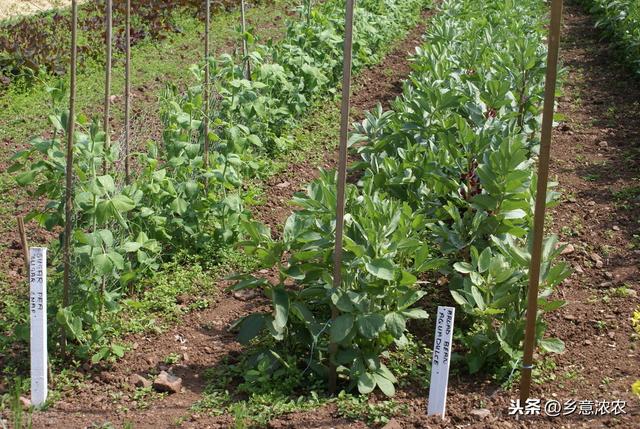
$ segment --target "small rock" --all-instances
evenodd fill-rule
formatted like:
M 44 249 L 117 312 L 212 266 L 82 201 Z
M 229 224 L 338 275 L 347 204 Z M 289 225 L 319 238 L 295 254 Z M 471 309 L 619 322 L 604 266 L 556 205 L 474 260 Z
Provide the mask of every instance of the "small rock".
M 608 146 L 608 142 L 606 141 L 600 141 L 598 144 L 599 147 L 602 148 L 607 148 Z
M 488 418 L 492 412 L 488 409 L 484 408 L 482 409 L 475 409 L 470 412 L 470 414 L 476 418 L 476 419 L 481 420 Z
M 605 272 L 605 277 L 610 280 L 613 280 L 614 278 L 614 277 L 613 273 L 609 272 Z
M 588 340 L 584 340 L 583 344 L 586 345 L 592 345 L 593 343 L 592 341 L 587 339 Z
M 615 231 L 620 231 L 620 227 L 616 225 L 615 225 L 611 228 Z
M 248 301 L 254 298 L 258 295 L 258 292 L 254 289 L 240 289 L 242 290 L 235 291 L 233 294 L 234 298 L 235 298 L 241 301 Z
M 286 181 L 281 183 L 280 183 L 275 186 L 278 188 L 285 188 L 291 185 L 290 182 Z
M 611 282 L 603 282 L 599 284 L 600 289 L 601 288 L 609 288 L 613 287 L 613 283 Z
M 148 380 L 144 377 L 138 374 L 134 374 L 130 377 L 129 381 L 132 385 L 138 388 L 146 388 L 151 387 L 152 384 L 150 380 Z
M 385 429 L 402 429 L 402 427 L 395 418 L 393 418 L 382 428 Z
M 208 346 L 204 347 L 204 349 L 205 353 L 210 354 L 214 353 L 213 352 L 213 350 L 209 347 Z
M 596 204 L 596 202 L 592 200 L 588 202 L 587 205 L 591 206 L 595 206 Z
M 187 352 L 183 353 L 183 360 L 184 362 L 188 362 L 190 358 L 190 357 Z
M 570 314 L 567 314 L 563 316 L 564 319 L 569 321 L 573 321 L 577 319 L 576 318 L 575 316 Z
M 261 274 L 268 274 L 269 272 L 269 270 L 267 269 L 262 269 L 258 271 Z
M 147 356 L 145 359 L 145 360 L 149 366 L 155 366 L 157 362 L 157 360 L 152 356 Z
M 180 392 L 182 388 L 182 378 L 174 376 L 170 374 L 165 371 L 162 371 L 153 382 L 153 387 L 156 391 L 161 392 L 167 392 L 171 394 Z
M 132 346 L 132 347 L 134 350 L 138 349 L 139 345 L 137 342 L 134 342 Z
M 23 396 L 21 396 L 20 395 L 19 400 L 21 404 L 24 409 L 29 409 L 32 405 L 31 400 Z
M 583 268 L 578 264 L 576 264 L 574 268 L 576 272 L 576 273 L 583 274 L 584 272 Z
M 609 338 L 613 340 L 614 338 L 615 340 L 615 332 L 612 331 L 608 333 Z
M 571 244 L 567 244 L 563 249 L 561 252 L 561 255 L 567 255 L 573 253 L 575 250 L 574 246 Z
M 596 253 L 592 253 L 589 255 L 592 261 L 595 262 L 601 261 L 603 259 Z
M 600 269 L 604 267 L 604 262 L 601 260 L 597 260 L 595 264 L 596 268 Z
M 627 292 L 627 296 L 636 298 L 638 296 L 638 292 L 636 290 L 632 289 L 628 289 Z

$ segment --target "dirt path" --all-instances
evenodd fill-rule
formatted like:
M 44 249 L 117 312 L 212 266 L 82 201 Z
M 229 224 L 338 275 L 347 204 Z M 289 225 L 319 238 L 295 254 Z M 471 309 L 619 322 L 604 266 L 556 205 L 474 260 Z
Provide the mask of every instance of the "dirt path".
M 34 415 L 34 427 L 77 428 L 108 422 L 118 425 L 131 421 L 135 428 L 171 427 L 186 417 L 181 427 L 230 427 L 233 423 L 231 417 L 223 416 L 211 419 L 190 412 L 190 407 L 200 398 L 205 385 L 201 377 L 205 370 L 215 366 L 226 356 L 234 356 L 241 352 L 241 348 L 227 328 L 231 322 L 265 304 L 261 299 L 254 299 L 250 302 L 240 301 L 226 292 L 213 308 L 188 315 L 180 325 L 157 337 L 137 337 L 132 339 L 136 347 L 112 368 L 101 372 L 87 373 L 87 380 L 82 387 L 69 392 L 48 411 Z M 426 26 L 420 25 L 390 52 L 382 63 L 356 77 L 354 84 L 357 92 L 353 98 L 353 120 L 359 119 L 363 111 L 373 108 L 380 101 L 388 109 L 388 103 L 401 93 L 401 82 L 408 77 L 410 70 L 408 56 L 420 42 Z M 256 208 L 256 216 L 275 228 L 282 224 L 292 209 L 288 202 L 292 195 L 317 176 L 318 167 L 332 167 L 336 159 L 333 151 L 325 150 L 318 162 L 293 164 L 270 181 L 265 188 L 267 204 Z M 133 374 L 145 375 L 166 369 L 183 378 L 183 393 L 152 401 L 146 409 L 139 409 L 139 405 L 134 399 L 129 377 Z M 336 421 L 328 411 L 310 419 L 317 423 L 325 419 L 330 426 L 349 427 L 365 427 L 344 421 Z M 180 363 L 176 365 L 165 364 L 162 359 L 173 353 L 181 355 Z M 222 291 L 229 285 L 222 280 L 218 285 Z M 327 141 L 325 146 L 331 148 L 333 141 Z

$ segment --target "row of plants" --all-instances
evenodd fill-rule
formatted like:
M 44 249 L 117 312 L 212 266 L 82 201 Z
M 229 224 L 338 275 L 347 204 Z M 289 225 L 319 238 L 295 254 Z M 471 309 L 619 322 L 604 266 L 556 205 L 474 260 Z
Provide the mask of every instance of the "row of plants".
M 70 113 L 63 107 L 67 92 L 62 83 L 49 88 L 55 112 L 49 117 L 54 129 L 47 138 L 34 139 L 31 149 L 16 153 L 10 172 L 17 172 L 17 183 L 29 188 L 33 197 L 47 201 L 44 207 L 27 216 L 50 230 L 60 232 L 58 240 L 51 244 L 50 303 L 49 312 L 56 325 L 66 330 L 76 356 L 83 359 L 92 356 L 94 361 L 122 355 L 124 349 L 113 342 L 113 324 L 122 308 L 122 298 L 139 290 L 163 263 L 183 253 L 200 255 L 211 263 L 225 254 L 225 249 L 238 240 L 241 225 L 251 218 L 244 203 L 252 198 L 243 185 L 243 178 L 255 177 L 266 171 L 274 154 L 286 148 L 287 132 L 313 103 L 332 95 L 337 84 L 344 11 L 340 0 L 330 0 L 314 8 L 307 22 L 290 22 L 285 39 L 280 42 L 252 46 L 249 56 L 252 64 L 250 80 L 243 73 L 243 62 L 228 55 L 209 59 L 213 88 L 209 138 L 212 143 L 208 167 L 204 166 L 203 86 L 205 63 L 191 68 L 197 82 L 182 95 L 170 84 L 161 98 L 164 129 L 162 143 L 150 142 L 146 151 L 133 154 L 138 176 L 126 185 L 116 170 L 120 157 L 118 144 L 106 145 L 106 137 L 98 121 L 78 116 L 75 136 L 72 256 L 72 278 L 71 305 L 64 307 L 61 300 L 62 264 L 61 249 L 64 214 L 65 145 Z M 361 0 L 355 13 L 368 19 L 357 26 L 355 36 L 356 70 L 374 63 L 395 38 L 417 21 L 425 0 Z M 396 30 L 385 29 L 391 23 Z
M 602 28 L 606 34 L 620 50 L 624 58 L 636 73 L 640 74 L 640 3 L 635 0 L 581 0 L 581 3 L 588 7 L 591 13 L 597 17 L 596 27 Z
M 43 71 L 56 75 L 62 75 L 67 72 L 70 59 L 70 40 L 71 14 L 68 9 L 54 9 L 36 15 L 17 18 L 0 24 L 0 84 L 6 86 L 15 78 L 32 76 Z M 159 41 L 163 40 L 168 34 L 182 31 L 177 18 L 181 14 L 188 14 L 204 18 L 204 2 L 200 0 L 139 0 L 131 2 L 132 25 L 130 43 L 134 45 L 148 38 Z M 81 64 L 104 60 L 105 26 L 105 0 L 86 2 L 80 5 L 78 26 L 80 33 L 78 49 L 79 59 Z M 126 0 L 113 0 L 114 47 L 116 54 L 124 52 Z M 211 2 L 213 11 L 221 11 L 236 7 L 238 3 L 231 0 L 216 0 Z
M 347 186 L 341 286 L 334 288 L 332 272 L 335 237 L 336 178 L 334 171 L 326 171 L 291 202 L 300 208 L 287 219 L 281 239 L 274 239 L 266 226 L 250 220 L 243 225 L 249 239 L 240 244 L 266 268 L 275 267 L 279 277 L 277 283 L 255 275 L 238 275 L 234 289 L 259 288 L 273 301 L 273 311 L 252 314 L 237 321 L 240 342 L 252 344 L 258 370 L 276 375 L 284 367 L 298 366 L 309 386 L 313 378 L 326 379 L 329 366 L 336 365 L 344 388 L 366 394 L 377 388 L 390 397 L 395 391 L 396 376 L 390 369 L 389 351 L 406 345 L 408 327 L 420 324 L 433 297 L 426 296 L 423 284 L 446 285 L 451 298 L 461 310 L 454 341 L 462 346 L 456 356 L 473 373 L 485 369 L 503 380 L 515 372 L 521 359 L 536 178 L 534 165 L 539 141 L 545 70 L 545 28 L 547 12 L 543 1 L 444 1 L 429 26 L 425 44 L 412 56 L 413 72 L 391 110 L 369 112 L 349 141 L 363 159 L 351 167 L 356 183 Z M 544 246 L 539 303 L 540 315 L 565 304 L 550 297 L 555 287 L 570 273 L 565 264 L 553 262 L 562 249 L 554 236 L 546 238 Z M 537 338 L 544 351 L 561 352 L 564 346 L 558 338 L 544 338 L 545 325 L 543 317 L 538 318 Z M 554 204 L 557 194 L 550 191 L 548 204 Z

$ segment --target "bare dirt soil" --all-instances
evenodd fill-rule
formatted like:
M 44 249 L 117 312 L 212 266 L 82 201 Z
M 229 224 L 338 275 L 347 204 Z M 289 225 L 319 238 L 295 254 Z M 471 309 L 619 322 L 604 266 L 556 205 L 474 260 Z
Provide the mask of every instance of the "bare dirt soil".
M 637 266 L 640 258 L 638 195 L 628 189 L 640 183 L 640 82 L 615 61 L 612 51 L 593 27 L 593 20 L 571 1 L 565 12 L 562 59 L 567 69 L 565 92 L 559 102 L 559 112 L 567 117 L 554 133 L 552 174 L 557 177 L 564 202 L 553 211 L 552 229 L 573 246 L 573 251 L 565 256 L 576 272 L 560 287 L 558 294 L 568 302 L 567 306 L 548 318 L 551 334 L 565 340 L 567 351 L 561 355 L 549 358 L 537 356 L 538 371 L 532 397 L 559 400 L 627 400 L 625 414 L 617 416 L 591 416 L 577 415 L 554 418 L 536 417 L 519 421 L 508 415 L 509 400 L 517 398 L 517 390 L 504 390 L 489 380 L 457 374 L 451 376 L 446 422 L 426 415 L 426 392 L 416 386 L 399 390 L 397 400 L 409 406 L 409 411 L 394 419 L 395 428 L 635 428 L 640 427 L 640 402 L 629 393 L 632 382 L 640 378 L 640 361 L 637 341 L 632 341 L 631 312 L 639 305 L 640 279 Z M 180 427 L 197 428 L 225 428 L 234 425 L 230 416 L 209 416 L 189 411 L 190 406 L 200 398 L 204 385 L 200 375 L 207 369 L 218 365 L 225 356 L 236 356 L 243 351 L 227 328 L 232 320 L 266 304 L 260 299 L 241 301 L 226 292 L 213 308 L 188 315 L 180 325 L 155 337 L 131 337 L 136 347 L 113 367 L 87 373 L 86 384 L 68 392 L 46 412 L 34 414 L 34 427 L 82 428 L 108 421 L 120 427 L 129 420 L 136 428 L 175 427 L 178 419 L 184 419 Z M 364 73 L 356 80 L 359 90 L 353 99 L 358 111 L 373 107 L 378 100 L 387 101 L 399 93 L 400 83 L 410 72 L 406 54 L 419 43 L 423 28 L 418 28 L 378 67 Z M 316 165 L 300 162 L 272 180 L 266 192 L 267 205 L 258 207 L 256 215 L 273 226 L 280 225 L 292 209 L 287 202 L 293 193 L 315 177 Z M 184 392 L 149 402 L 147 409 L 137 409 L 129 379 L 130 375 L 155 373 L 170 367 L 161 360 L 171 352 L 183 355 L 183 361 L 170 369 L 184 380 Z M 353 423 L 337 417 L 334 404 L 308 412 L 286 415 L 272 421 L 270 428 L 366 428 L 365 423 Z M 320 165 L 335 165 L 335 154 L 326 152 Z M 482 419 L 470 413 L 478 409 L 488 409 L 488 415 Z M 428 334 L 419 334 L 426 344 L 432 343 Z M 220 282 L 221 291 L 227 285 Z

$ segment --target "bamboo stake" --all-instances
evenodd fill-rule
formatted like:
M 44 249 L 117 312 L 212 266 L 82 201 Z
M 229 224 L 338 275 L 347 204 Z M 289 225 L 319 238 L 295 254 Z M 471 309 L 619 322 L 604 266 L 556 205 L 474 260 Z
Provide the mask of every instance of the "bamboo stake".
M 559 52 L 560 30 L 563 6 L 563 0 L 553 0 L 551 8 L 551 26 L 549 32 L 547 66 L 544 107 L 537 180 L 537 189 L 535 205 L 533 248 L 529 276 L 528 302 L 523 362 L 520 389 L 520 399 L 523 403 L 528 399 L 530 392 L 533 363 L 533 354 L 535 346 L 538 293 L 541 265 L 547 190 L 552 132 Z
M 24 218 L 21 216 L 17 216 L 17 221 L 18 227 L 21 243 L 25 265 L 27 276 L 29 276 L 29 250 L 24 223 Z
M 248 56 L 248 45 L 246 37 L 246 20 L 245 5 L 245 1 L 241 0 L 241 26 L 243 43 L 243 47 L 244 67 L 245 77 L 247 80 L 251 80 L 251 67 L 250 62 Z
M 64 271 L 63 278 L 63 307 L 68 307 L 69 303 L 71 268 L 70 254 L 72 226 L 72 221 L 73 171 L 73 152 L 75 125 L 76 72 L 77 60 L 77 0 L 72 0 L 72 26 L 70 90 L 69 113 L 67 132 L 66 163 L 65 215 L 64 241 L 63 258 Z M 61 348 L 62 354 L 66 355 L 66 347 L 67 339 L 66 332 L 63 327 Z
M 206 7 L 205 8 L 206 12 L 205 27 L 205 79 L 203 96 L 204 108 L 204 150 L 203 161 L 205 170 L 208 169 L 209 163 L 209 127 L 210 101 L 209 101 L 210 73 L 209 59 L 210 53 L 210 46 L 209 42 L 210 36 L 210 0 L 205 0 Z M 208 183 L 204 186 L 207 188 Z
M 106 32 L 105 41 L 106 45 L 105 82 L 104 115 L 104 119 L 105 147 L 107 152 L 111 145 L 110 138 L 110 106 L 111 84 L 112 51 L 112 26 L 113 22 L 112 17 L 112 0 L 106 0 Z M 106 156 L 103 162 L 103 175 L 108 173 Z
M 341 288 L 342 278 L 341 272 L 343 235 L 344 224 L 347 157 L 347 149 L 349 118 L 352 59 L 352 50 L 354 7 L 354 0 L 346 0 L 345 30 L 343 58 L 343 73 L 341 119 L 338 168 L 337 196 L 336 213 L 336 238 L 334 254 L 333 279 L 333 289 Z M 330 342 L 329 382 L 329 393 L 335 393 L 337 385 L 337 376 L 335 362 L 335 355 L 337 351 L 337 344 Z M 338 309 L 332 305 L 332 321 L 338 317 Z
M 130 180 L 129 169 L 129 147 L 130 131 L 131 89 L 131 80 L 130 71 L 131 59 L 130 44 L 131 22 L 131 0 L 127 0 L 126 5 L 125 32 L 125 83 L 125 156 L 124 160 L 125 172 L 125 183 L 129 184 Z

